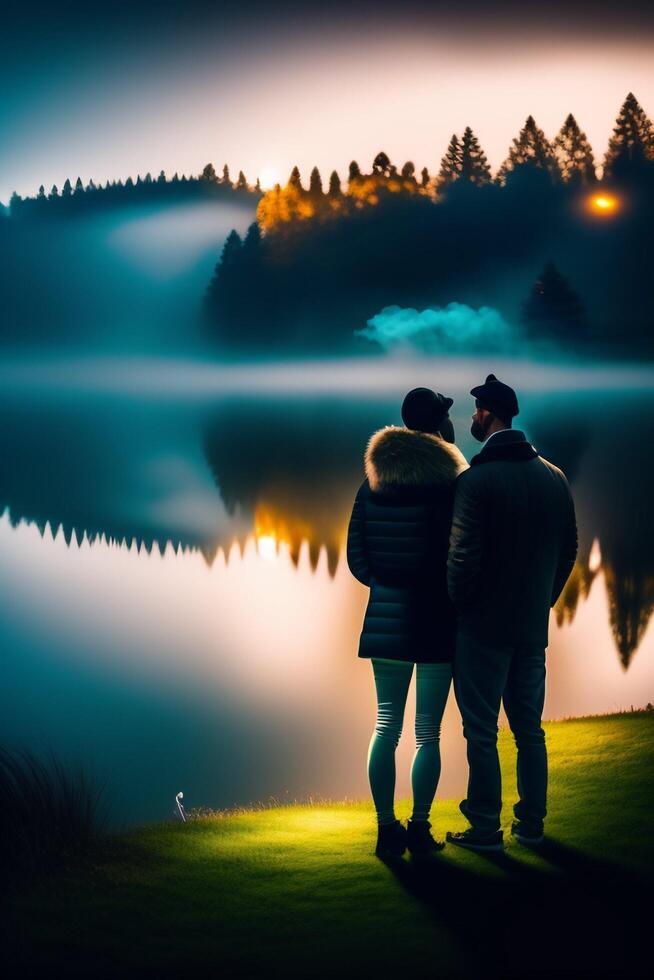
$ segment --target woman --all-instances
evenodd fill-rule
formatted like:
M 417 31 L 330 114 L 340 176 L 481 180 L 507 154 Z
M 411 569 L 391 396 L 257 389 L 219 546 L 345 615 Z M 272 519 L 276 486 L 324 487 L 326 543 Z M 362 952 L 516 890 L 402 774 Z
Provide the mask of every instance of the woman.
M 350 571 L 371 590 L 360 639 L 359 656 L 372 659 L 378 706 L 376 725 L 369 748 L 368 773 L 378 821 L 377 855 L 402 855 L 407 846 L 412 853 L 427 853 L 445 846 L 431 837 L 429 816 L 440 774 L 440 725 L 450 687 L 455 636 L 455 615 L 447 594 L 446 567 L 455 480 L 468 464 L 454 444 L 454 431 L 447 412 L 454 401 L 429 389 L 417 388 L 408 393 L 402 405 L 402 417 L 406 427 L 388 426 L 371 436 L 365 456 L 366 479 L 357 493 L 348 530 L 347 555 Z M 417 666 L 416 733 L 417 750 L 412 765 L 413 812 L 406 830 L 394 816 L 395 752 L 401 733 L 406 700 L 414 662 Z

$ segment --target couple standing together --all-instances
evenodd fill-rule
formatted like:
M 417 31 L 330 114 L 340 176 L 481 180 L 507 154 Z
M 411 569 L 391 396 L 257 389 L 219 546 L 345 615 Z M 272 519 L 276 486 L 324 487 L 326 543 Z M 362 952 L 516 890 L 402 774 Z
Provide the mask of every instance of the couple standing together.
M 446 834 L 449 843 L 477 850 L 502 850 L 500 769 L 497 748 L 497 722 L 502 701 L 517 747 L 518 795 L 511 832 L 520 843 L 532 846 L 542 842 L 547 790 L 547 753 L 541 721 L 545 690 L 545 666 L 549 613 L 561 592 L 576 560 L 577 534 L 573 499 L 564 473 L 543 458 L 512 423 L 519 410 L 515 391 L 492 375 L 470 393 L 476 399 L 470 432 L 485 447 L 468 463 L 455 445 L 449 410 L 454 401 L 423 387 L 412 390 L 403 401 L 402 416 L 405 427 L 389 426 L 371 436 L 365 456 L 365 480 L 357 493 L 348 530 L 347 555 L 351 573 L 371 590 L 360 640 L 359 657 L 371 658 L 377 695 L 377 720 L 369 750 L 368 771 L 378 822 L 377 854 L 383 857 L 434 852 L 446 846 L 431 836 L 429 817 L 440 774 L 440 726 L 452 679 L 467 744 L 469 771 L 467 795 L 459 807 L 471 825 L 466 831 Z M 411 771 L 413 812 L 406 828 L 394 817 L 395 751 L 401 734 L 406 698 L 415 663 L 417 674 L 415 731 L 417 748 Z

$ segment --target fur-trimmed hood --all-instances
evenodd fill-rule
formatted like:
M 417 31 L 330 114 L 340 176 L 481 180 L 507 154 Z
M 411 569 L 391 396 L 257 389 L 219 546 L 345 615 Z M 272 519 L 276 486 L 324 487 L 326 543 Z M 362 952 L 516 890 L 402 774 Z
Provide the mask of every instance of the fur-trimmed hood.
M 372 491 L 380 491 L 393 486 L 405 486 L 442 485 L 452 483 L 461 472 L 469 466 L 459 449 L 439 436 L 397 426 L 388 426 L 372 434 L 365 455 L 365 473 Z

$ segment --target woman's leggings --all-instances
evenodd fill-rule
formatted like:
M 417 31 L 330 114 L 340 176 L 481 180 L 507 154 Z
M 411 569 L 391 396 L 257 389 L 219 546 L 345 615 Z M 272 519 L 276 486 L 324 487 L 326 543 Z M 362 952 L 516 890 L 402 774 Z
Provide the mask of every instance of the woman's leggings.
M 368 759 L 368 774 L 379 825 L 394 822 L 395 752 L 402 730 L 405 706 L 414 663 L 373 658 L 372 662 L 377 696 L 377 721 L 370 745 Z M 452 665 L 448 663 L 418 663 L 417 668 L 416 709 L 415 731 L 417 748 L 411 771 L 413 802 L 412 821 L 427 821 L 440 776 L 440 726 L 452 679 Z

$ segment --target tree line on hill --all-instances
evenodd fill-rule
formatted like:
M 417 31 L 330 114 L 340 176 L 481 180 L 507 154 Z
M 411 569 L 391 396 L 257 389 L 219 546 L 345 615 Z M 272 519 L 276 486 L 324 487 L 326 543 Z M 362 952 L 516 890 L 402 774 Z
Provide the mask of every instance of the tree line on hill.
M 129 205 L 154 204 L 182 201 L 214 199 L 221 200 L 232 200 L 236 197 L 257 196 L 262 193 L 258 177 L 254 185 L 250 185 L 241 169 L 235 181 L 230 177 L 229 166 L 225 164 L 219 177 L 212 163 L 208 163 L 198 176 L 190 176 L 175 174 L 168 179 L 163 169 L 155 179 L 149 172 L 143 178 L 139 175 L 134 179 L 107 181 L 103 184 L 96 184 L 92 179 L 85 186 L 79 176 L 74 184 L 67 178 L 61 188 L 54 184 L 48 193 L 42 184 L 36 196 L 22 197 L 15 192 L 11 197 L 7 216 L 18 218 L 40 218 L 72 215 Z
M 591 145 L 571 113 L 552 142 L 529 116 L 495 177 L 472 128 L 452 137 L 434 177 L 425 167 L 418 176 L 411 160 L 398 169 L 383 151 L 376 155 L 368 174 L 352 161 L 345 190 L 334 170 L 325 189 L 318 168 L 313 169 L 306 189 L 295 166 L 285 187 L 277 185 L 261 197 L 254 222 L 243 239 L 234 230 L 227 239 L 204 301 L 209 331 L 222 348 L 336 350 L 352 344 L 353 331 L 384 306 L 441 306 L 454 300 L 474 305 L 496 305 L 509 319 L 522 321 L 525 337 L 557 341 L 570 348 L 621 344 L 633 351 L 647 350 L 651 342 L 648 256 L 652 246 L 654 170 L 654 132 L 651 121 L 631 92 L 621 107 L 599 174 Z M 592 210 L 592 201 L 599 199 L 607 208 Z

